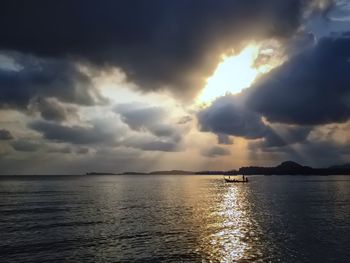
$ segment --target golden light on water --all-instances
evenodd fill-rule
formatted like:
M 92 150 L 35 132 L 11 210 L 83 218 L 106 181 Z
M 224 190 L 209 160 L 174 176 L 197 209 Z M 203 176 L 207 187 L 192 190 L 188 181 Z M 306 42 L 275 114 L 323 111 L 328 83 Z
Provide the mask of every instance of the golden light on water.
M 251 228 L 251 223 L 250 218 L 246 210 L 246 200 L 242 199 L 244 195 L 241 188 L 232 186 L 234 187 L 228 187 L 223 199 L 218 210 L 217 215 L 220 219 L 218 223 L 221 231 L 211 235 L 211 243 L 220 248 L 220 262 L 233 262 L 243 258 L 245 254 L 250 248 L 249 242 L 243 241 L 246 235 L 247 228 Z
M 261 252 L 259 248 L 254 247 L 254 243 L 258 242 L 257 238 L 259 230 L 259 225 L 255 222 L 252 208 L 249 202 L 249 185 L 231 185 L 223 183 L 217 185 L 211 189 L 210 194 L 216 193 L 216 197 L 208 202 L 197 200 L 201 205 L 201 210 L 196 211 L 197 216 L 201 215 L 201 220 L 194 224 L 201 226 L 200 235 L 201 242 L 198 251 L 205 252 L 208 262 L 225 262 L 239 262 L 242 260 L 254 260 L 260 257 Z
M 252 84 L 258 75 L 268 72 L 272 67 L 269 65 L 261 65 L 255 68 L 254 64 L 259 54 L 259 46 L 252 44 L 243 49 L 238 55 L 230 56 L 223 56 L 222 62 L 217 67 L 213 75 L 207 79 L 207 83 L 198 98 L 198 103 L 204 103 L 213 101 L 216 98 L 229 93 L 235 94 L 252 85 Z

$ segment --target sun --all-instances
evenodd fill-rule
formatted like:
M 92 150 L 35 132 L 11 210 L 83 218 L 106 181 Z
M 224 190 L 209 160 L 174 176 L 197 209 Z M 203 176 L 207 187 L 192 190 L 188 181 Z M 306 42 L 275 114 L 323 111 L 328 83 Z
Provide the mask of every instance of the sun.
M 263 73 L 264 69 L 262 68 L 254 68 L 254 62 L 259 54 L 259 47 L 255 45 L 249 45 L 242 50 L 238 55 L 230 56 L 223 56 L 222 61 L 217 67 L 213 75 L 207 79 L 206 85 L 198 97 L 198 102 L 203 103 L 211 102 L 216 98 L 224 95 L 228 93 L 235 94 L 248 87 L 252 84 L 259 74 Z

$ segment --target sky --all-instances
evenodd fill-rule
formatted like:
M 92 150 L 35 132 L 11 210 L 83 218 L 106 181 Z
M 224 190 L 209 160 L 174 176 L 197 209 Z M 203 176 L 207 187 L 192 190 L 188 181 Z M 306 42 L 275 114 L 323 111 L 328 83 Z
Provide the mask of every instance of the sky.
M 192 170 L 228 170 L 248 165 L 275 165 L 282 161 L 291 160 L 317 167 L 322 167 L 350 162 L 350 0 L 216 0 L 118 0 L 63 0 L 59 1 L 35 0 L 31 1 L 13 0 L 0 2 L 0 174 L 79 174 L 93 171 L 108 172 L 167 170 L 175 169 Z

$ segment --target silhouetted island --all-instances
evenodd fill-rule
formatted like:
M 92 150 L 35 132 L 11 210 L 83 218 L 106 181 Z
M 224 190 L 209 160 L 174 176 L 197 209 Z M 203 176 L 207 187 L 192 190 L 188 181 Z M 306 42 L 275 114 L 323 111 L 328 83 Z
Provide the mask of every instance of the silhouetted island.
M 228 174 L 235 175 L 239 174 L 244 175 L 350 175 L 350 164 L 336 166 L 332 166 L 327 168 L 314 168 L 307 166 L 303 166 L 295 162 L 291 161 L 286 161 L 275 167 L 257 167 L 259 166 L 242 167 L 237 170 L 234 170 L 223 173 Z
M 192 174 L 201 175 L 350 175 L 350 164 L 339 165 L 331 166 L 327 168 L 313 168 L 308 166 L 304 166 L 292 161 L 286 161 L 274 167 L 264 167 L 254 166 L 242 167 L 237 170 L 222 171 L 220 170 L 210 170 L 194 172 L 194 171 L 175 170 L 165 171 L 139 172 L 126 172 L 118 174 L 113 173 L 97 172 L 90 172 L 85 175 L 194 175 Z
M 86 173 L 86 175 L 117 175 L 115 173 L 107 172 L 90 172 Z
M 169 171 L 153 171 L 148 173 L 140 172 L 125 172 L 120 175 L 192 175 L 197 173 L 192 171 L 175 170 L 171 170 Z

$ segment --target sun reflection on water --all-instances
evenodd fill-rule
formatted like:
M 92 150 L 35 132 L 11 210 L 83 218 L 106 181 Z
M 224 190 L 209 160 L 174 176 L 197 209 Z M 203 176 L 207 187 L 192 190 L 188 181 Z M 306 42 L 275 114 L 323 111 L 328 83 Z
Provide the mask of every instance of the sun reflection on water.
M 219 212 L 217 212 L 217 216 L 221 217 L 221 221 L 218 226 L 222 228 L 219 232 L 215 233 L 211 237 L 212 239 L 211 244 L 216 243 L 221 247 L 222 257 L 220 261 L 225 262 L 232 262 L 233 260 L 237 260 L 243 257 L 244 253 L 247 249 L 248 244 L 241 240 L 244 238 L 244 234 L 242 230 L 247 222 L 248 217 L 245 217 L 244 208 L 244 200 L 240 200 L 242 196 L 239 194 L 240 188 L 230 186 L 227 190 L 219 207 Z
M 212 207 L 208 209 L 211 211 L 204 231 L 207 234 L 203 236 L 202 249 L 206 251 L 207 259 L 220 262 L 240 262 L 246 260 L 253 260 L 261 257 L 259 251 L 260 250 L 253 246 L 256 240 L 257 232 L 259 228 L 253 218 L 252 210 L 247 197 L 248 191 L 248 186 L 244 185 L 232 185 L 224 184 L 219 191 L 221 198 L 210 204 Z

